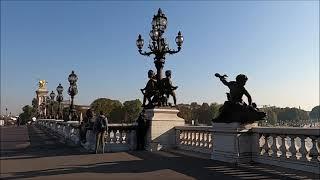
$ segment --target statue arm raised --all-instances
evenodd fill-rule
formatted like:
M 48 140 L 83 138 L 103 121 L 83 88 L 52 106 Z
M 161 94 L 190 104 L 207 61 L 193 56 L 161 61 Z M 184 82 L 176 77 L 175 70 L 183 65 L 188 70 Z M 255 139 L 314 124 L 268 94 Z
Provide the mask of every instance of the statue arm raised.
M 219 78 L 220 80 L 224 85 L 229 86 L 230 83 L 227 81 L 226 82 L 226 77 L 229 77 L 226 75 L 220 75 L 219 73 L 215 73 L 215 76 Z
M 224 85 L 229 86 L 229 82 L 225 80 L 227 79 L 223 78 L 225 77 L 221 77 L 220 80 Z

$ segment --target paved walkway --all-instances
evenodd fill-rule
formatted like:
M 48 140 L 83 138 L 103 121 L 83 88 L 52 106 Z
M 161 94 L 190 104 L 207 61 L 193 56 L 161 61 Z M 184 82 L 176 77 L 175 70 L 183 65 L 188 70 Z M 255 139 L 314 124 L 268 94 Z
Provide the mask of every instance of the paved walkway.
M 88 154 L 75 147 L 69 147 L 59 142 L 42 131 L 33 126 L 23 126 L 19 127 L 0 127 L 1 139 L 1 179 L 63 179 L 87 179 L 91 180 L 96 179 L 174 179 L 264 179 L 320 179 L 316 175 L 296 171 L 258 164 L 252 165 L 242 165 L 237 167 L 232 165 L 211 160 L 192 157 L 174 153 L 164 152 L 153 153 L 144 151 L 140 151 L 98 154 Z

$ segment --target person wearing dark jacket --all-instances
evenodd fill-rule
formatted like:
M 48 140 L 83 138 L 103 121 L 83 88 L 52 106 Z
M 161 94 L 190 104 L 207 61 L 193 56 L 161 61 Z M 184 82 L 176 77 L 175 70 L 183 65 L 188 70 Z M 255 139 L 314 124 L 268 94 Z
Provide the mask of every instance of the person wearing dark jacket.
M 143 110 L 139 115 L 139 116 L 137 120 L 138 125 L 137 130 L 137 150 L 144 150 L 145 148 L 145 139 L 147 128 L 147 126 L 144 115 L 144 114 Z
M 106 133 L 108 130 L 108 123 L 107 119 L 103 114 L 103 112 L 100 112 L 100 114 L 97 118 L 94 124 L 93 131 L 95 132 L 96 136 L 96 144 L 95 149 L 96 155 L 99 151 L 99 147 L 100 149 L 101 147 L 102 153 L 104 153 L 105 145 L 105 139 Z

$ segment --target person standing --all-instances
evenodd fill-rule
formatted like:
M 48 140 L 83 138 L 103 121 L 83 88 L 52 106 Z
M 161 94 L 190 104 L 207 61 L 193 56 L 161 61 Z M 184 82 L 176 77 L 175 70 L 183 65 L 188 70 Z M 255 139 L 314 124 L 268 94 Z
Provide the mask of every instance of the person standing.
M 105 143 L 105 137 L 106 133 L 108 130 L 108 122 L 106 117 L 104 116 L 102 111 L 100 111 L 99 115 L 96 120 L 94 124 L 94 128 L 93 129 L 96 135 L 96 140 L 95 151 L 96 155 L 99 151 L 99 147 L 100 149 L 101 147 L 102 153 L 104 153 Z
M 145 120 L 144 111 L 144 109 L 139 115 L 138 119 L 137 120 L 138 125 L 137 128 L 137 150 L 144 150 L 145 148 L 145 138 L 147 129 L 147 125 Z

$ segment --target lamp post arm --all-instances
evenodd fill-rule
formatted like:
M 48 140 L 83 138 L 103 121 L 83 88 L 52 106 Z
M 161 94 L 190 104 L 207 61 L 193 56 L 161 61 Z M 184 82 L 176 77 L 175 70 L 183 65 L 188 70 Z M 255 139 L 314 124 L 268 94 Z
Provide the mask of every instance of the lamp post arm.
M 150 56 L 150 55 L 155 53 L 153 51 L 147 52 L 146 51 L 142 52 L 142 50 L 139 50 L 139 53 L 142 55 L 146 56 Z
M 165 52 L 167 53 L 171 54 L 169 55 L 174 54 L 180 52 L 181 48 L 182 47 L 178 47 L 178 50 L 170 49 L 167 51 Z

